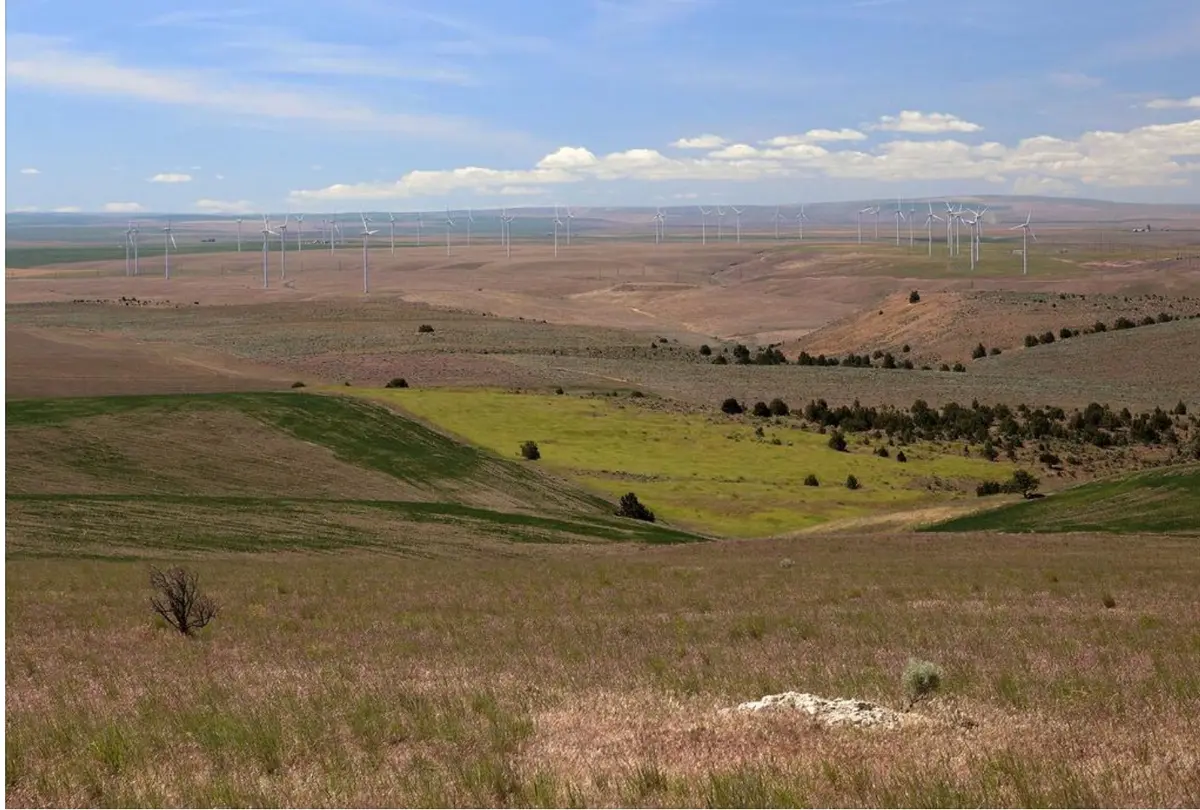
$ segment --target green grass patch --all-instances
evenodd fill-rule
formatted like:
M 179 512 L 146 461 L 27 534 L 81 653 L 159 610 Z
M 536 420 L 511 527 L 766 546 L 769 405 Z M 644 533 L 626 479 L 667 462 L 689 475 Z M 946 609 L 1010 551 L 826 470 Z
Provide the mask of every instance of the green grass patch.
M 523 440 L 537 441 L 543 457 L 537 464 L 570 477 L 612 498 L 631 490 L 663 519 L 726 535 L 762 536 L 810 527 L 830 520 L 900 510 L 947 499 L 948 493 L 929 489 L 933 480 L 969 482 L 1009 475 L 1011 466 L 939 451 L 933 445 L 906 446 L 907 464 L 871 454 L 879 440 L 866 447 L 851 441 L 850 452 L 839 453 L 827 448 L 827 436 L 799 429 L 795 419 L 766 420 L 674 413 L 611 398 L 517 394 L 483 390 L 416 389 L 385 391 L 356 389 L 352 392 L 392 403 L 456 435 L 502 455 L 515 458 Z M 843 485 L 851 473 L 862 482 L 862 490 L 850 491 Z M 819 477 L 820 487 L 802 486 L 809 472 Z M 756 426 L 763 427 L 763 437 L 755 436 Z
M 6 249 L 6 267 L 10 269 L 26 269 L 44 266 L 82 262 L 125 260 L 125 248 L 116 244 L 118 236 L 114 235 L 114 245 L 66 245 L 14 247 Z M 161 274 L 164 249 L 161 243 L 142 242 L 139 246 L 139 264 L 141 275 Z M 198 244 L 181 244 L 179 250 L 172 249 L 172 255 L 182 255 L 237 252 L 236 241 Z M 243 240 L 243 251 L 254 249 L 248 238 Z M 156 266 L 148 266 L 147 262 L 157 259 Z
M 1127 533 L 1156 532 L 1200 532 L 1200 464 L 1143 472 L 1114 479 L 1091 482 L 1037 500 L 1020 502 L 956 518 L 928 527 L 928 531 L 948 532 L 985 530 L 1016 532 L 1073 532 L 1077 531 Z

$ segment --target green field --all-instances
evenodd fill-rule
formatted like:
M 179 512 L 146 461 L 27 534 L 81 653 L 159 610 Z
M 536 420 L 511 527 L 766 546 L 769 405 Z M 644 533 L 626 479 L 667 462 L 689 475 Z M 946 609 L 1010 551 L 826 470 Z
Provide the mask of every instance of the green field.
M 930 531 L 952 532 L 963 531 L 1163 533 L 1185 532 L 1200 533 L 1200 464 L 1148 471 L 1110 480 L 1094 481 L 1038 500 L 1021 502 L 949 520 L 930 527 Z
M 125 260 L 124 246 L 118 246 L 119 238 L 115 237 L 112 245 L 23 246 L 7 248 L 5 252 L 5 264 L 7 269 L 25 269 L 51 265 L 83 262 Z M 222 242 L 213 243 L 181 243 L 178 250 L 172 248 L 171 255 L 180 255 L 237 252 L 236 242 Z M 155 259 L 160 265 L 164 251 L 161 244 L 144 243 L 139 245 L 139 260 L 143 273 L 150 269 L 144 264 Z M 248 239 L 243 239 L 243 253 L 258 250 L 261 243 L 254 244 Z
M 614 517 L 610 503 L 537 469 L 452 440 L 387 409 L 356 399 L 294 393 L 116 397 L 13 401 L 6 404 L 8 553 L 29 556 L 130 556 L 218 549 L 226 551 L 315 550 L 355 547 L 409 554 L 431 545 L 430 533 L 447 542 L 455 529 L 467 535 L 519 542 L 583 542 L 631 540 L 658 543 L 697 540 L 690 533 Z
M 435 389 L 357 390 L 353 393 L 387 402 L 500 455 L 515 458 L 523 440 L 536 440 L 543 456 L 538 464 L 613 497 L 632 490 L 652 509 L 671 522 L 729 536 L 754 537 L 803 529 L 830 521 L 947 502 L 949 493 L 929 491 L 934 481 L 963 483 L 1008 476 L 1012 466 L 962 456 L 960 446 L 948 454 L 929 444 L 889 448 L 889 459 L 872 455 L 883 439 L 862 446 L 859 436 L 850 436 L 849 453 L 831 451 L 824 435 L 800 429 L 798 420 L 787 418 L 765 420 L 678 413 L 656 408 L 649 400 L 505 393 L 497 391 Z M 844 486 L 851 473 L 863 486 L 854 492 Z M 809 473 L 817 476 L 821 486 L 807 487 L 802 483 Z M 895 453 L 902 448 L 909 462 L 897 463 Z

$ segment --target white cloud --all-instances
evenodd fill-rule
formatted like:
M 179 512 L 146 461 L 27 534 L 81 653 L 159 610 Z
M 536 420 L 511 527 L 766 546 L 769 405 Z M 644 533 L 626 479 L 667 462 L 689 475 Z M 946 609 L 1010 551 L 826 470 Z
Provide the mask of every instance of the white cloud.
M 671 143 L 670 146 L 682 149 L 715 149 L 723 146 L 729 142 L 726 139 L 720 136 L 713 134 L 704 134 L 690 138 L 681 138 Z
M 108 202 L 103 205 L 103 211 L 113 213 L 128 213 L 139 212 L 145 209 L 140 204 L 135 202 Z
M 194 205 L 197 210 L 206 213 L 233 213 L 242 214 L 251 213 L 253 210 L 252 204 L 248 201 L 243 200 L 233 201 L 229 201 L 210 199 L 200 199 L 195 201 Z
M 752 181 L 770 178 L 819 177 L 890 182 L 944 180 L 967 180 L 995 184 L 1015 183 L 1067 193 L 1066 187 L 1167 186 L 1185 184 L 1200 168 L 1200 120 L 1187 122 L 1142 127 L 1124 132 L 1093 131 L 1072 140 L 1040 135 L 1010 145 L 994 141 L 973 145 L 951 138 L 928 140 L 897 139 L 870 148 L 825 146 L 802 141 L 806 136 L 780 136 L 759 141 L 769 146 L 761 148 L 742 143 L 726 145 L 698 156 L 672 158 L 652 149 L 631 149 L 599 156 L 582 146 L 564 146 L 525 169 L 495 169 L 476 166 L 436 171 L 412 171 L 395 181 L 336 184 L 322 188 L 292 191 L 293 202 L 421 198 L 435 197 L 461 191 L 489 194 L 546 189 L 566 184 L 625 180 L 644 181 Z
M 296 90 L 262 81 L 247 83 L 227 74 L 211 71 L 155 70 L 120 64 L 106 54 L 71 51 L 63 39 L 24 34 L 8 35 L 7 78 L 11 84 L 81 95 L 103 96 L 171 106 L 193 108 L 256 119 L 302 121 L 344 131 L 375 132 L 440 139 L 483 140 L 493 146 L 501 142 L 524 142 L 524 137 L 510 133 L 490 132 L 476 121 L 448 116 L 426 115 L 382 111 L 339 95 Z
M 1171 109 L 1194 108 L 1200 108 L 1200 95 L 1184 99 L 1172 99 L 1164 98 L 1151 100 L 1144 105 L 1151 109 Z
M 50 209 L 55 213 L 79 213 L 82 209 L 77 206 L 61 206 Z
M 193 179 L 191 175 L 183 173 L 159 173 L 148 179 L 148 182 L 161 183 L 166 183 L 170 184 L 191 182 Z
M 801 135 L 788 135 L 776 136 L 760 143 L 773 147 L 784 147 L 827 142 L 858 141 L 867 139 L 867 135 L 857 130 L 846 128 L 838 130 L 818 129 L 811 130 Z
M 222 174 L 215 174 L 215 179 L 219 181 L 225 179 L 225 176 Z
M 693 191 L 689 193 L 679 193 L 672 195 L 672 199 L 683 200 L 692 200 L 697 199 L 699 195 Z
M 1012 188 L 1013 194 L 1024 195 L 1038 195 L 1065 196 L 1077 193 L 1077 189 L 1073 184 L 1056 178 L 1048 177 L 1025 176 L 1017 178 L 1013 183 Z
M 40 209 L 36 206 L 19 206 L 7 210 L 11 213 L 31 213 L 38 212 Z
M 25 175 L 38 175 L 42 172 L 36 168 L 29 167 L 27 168 L 23 168 L 20 170 L 20 174 Z
M 933 134 L 949 132 L 976 132 L 983 129 L 980 125 L 963 120 L 954 115 L 943 113 L 925 113 L 918 111 L 904 110 L 897 116 L 884 115 L 879 119 L 879 123 L 872 126 L 872 129 L 918 134 Z
M 534 196 L 547 193 L 545 189 L 523 186 L 504 186 L 495 193 L 501 196 Z M 485 189 L 484 193 L 487 193 Z

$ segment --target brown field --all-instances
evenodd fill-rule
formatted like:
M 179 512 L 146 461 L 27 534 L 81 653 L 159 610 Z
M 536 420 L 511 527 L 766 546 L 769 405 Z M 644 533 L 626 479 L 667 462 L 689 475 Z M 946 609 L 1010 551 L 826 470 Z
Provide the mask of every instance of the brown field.
M 576 485 L 527 465 L 519 498 L 494 455 L 471 476 L 423 487 L 362 461 L 378 448 L 290 438 L 235 410 L 128 412 L 39 423 L 40 405 L 7 435 L 5 803 L 14 806 L 1194 806 L 1200 803 L 1200 636 L 1200 561 L 1193 538 L 1151 535 L 918 534 L 911 526 L 975 507 L 962 505 L 870 515 L 766 540 L 708 540 L 680 534 L 615 535 L 607 512 L 585 526 Z M 975 277 L 900 249 L 839 245 L 578 243 L 555 262 L 546 245 L 515 244 L 511 263 L 494 246 L 372 251 L 372 294 L 363 297 L 358 250 L 289 252 L 289 282 L 261 290 L 258 252 L 178 256 L 173 279 L 123 277 L 123 263 L 97 262 L 10 272 L 6 282 L 7 398 L 281 389 L 291 384 L 377 387 L 398 376 L 412 385 L 657 393 L 615 407 L 710 412 L 723 399 L 910 405 L 914 400 L 1076 406 L 1096 401 L 1137 410 L 1200 402 L 1200 319 L 1017 348 L 1024 334 L 1144 313 L 1200 311 L 1200 268 L 1133 250 L 1095 251 L 1084 231 L 1045 229 L 1047 249 L 1027 279 L 999 252 Z M 901 729 L 828 729 L 799 716 L 728 716 L 722 708 L 790 689 L 904 707 L 900 673 L 911 656 L 938 663 L 945 682 Z M 967 373 L 814 367 L 712 365 L 696 349 L 770 342 L 834 354 L 911 344 L 914 357 L 967 361 Z M 223 607 L 216 621 L 193 640 L 178 636 L 148 610 L 148 565 L 188 562 Z M 1134 451 L 1091 449 L 1071 478 L 1162 462 Z M 1000 357 L 966 360 L 975 342 L 1006 349 Z M 447 463 L 440 450 L 403 465 Z M 923 295 L 915 316 L 906 298 L 912 288 Z M 324 426 L 344 439 L 359 426 Z

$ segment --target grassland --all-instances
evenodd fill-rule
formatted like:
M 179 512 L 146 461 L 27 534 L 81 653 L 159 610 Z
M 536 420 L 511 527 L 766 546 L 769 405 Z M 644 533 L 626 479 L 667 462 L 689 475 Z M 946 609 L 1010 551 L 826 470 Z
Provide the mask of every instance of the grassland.
M 1200 570 L 1193 541 L 1141 538 L 1086 537 L 1033 539 L 958 534 L 699 544 L 673 547 L 537 546 L 520 558 L 464 553 L 427 559 L 367 553 L 248 553 L 194 549 L 192 563 L 224 611 L 199 639 L 187 641 L 151 620 L 144 563 L 122 561 L 115 547 L 97 559 L 12 559 L 7 560 L 6 802 L 10 805 L 335 805 L 1082 806 L 1188 806 L 1199 801 L 1200 768 L 1193 754 L 1200 714 L 1195 628 L 1200 619 L 1193 587 Z M 911 654 L 937 661 L 946 673 L 944 694 L 919 711 L 932 722 L 901 731 L 821 729 L 795 717 L 726 718 L 718 709 L 762 694 L 794 689 L 900 704 L 899 673 Z
M 1185 533 L 1200 534 L 1200 465 L 1186 465 L 1179 467 L 1163 468 L 1080 485 L 1042 499 L 1017 503 L 952 519 L 930 527 L 931 531 L 990 531 L 1059 533 L 1063 532 L 1164 533 Z
M 8 247 L 5 251 L 5 267 L 12 269 L 25 269 L 82 262 L 91 262 L 120 259 L 124 263 L 124 247 L 117 244 L 119 237 L 114 235 L 114 245 L 56 245 Z M 182 243 L 178 250 L 173 248 L 170 253 L 187 255 L 196 254 L 228 253 L 237 251 L 236 243 L 224 242 L 213 243 Z M 161 266 L 156 269 L 148 267 L 145 263 L 157 259 L 160 265 L 164 254 L 163 246 L 157 241 L 139 244 L 139 259 L 142 273 L 161 271 Z M 254 246 L 248 236 L 244 241 L 243 249 L 253 250 Z
M 635 398 L 518 394 L 496 391 L 435 389 L 354 392 L 385 401 L 498 454 L 514 456 L 523 440 L 536 440 L 543 456 L 540 465 L 613 497 L 631 490 L 665 519 L 701 530 L 742 537 L 769 535 L 811 527 L 826 521 L 945 502 L 953 486 L 1008 474 L 1011 465 L 968 458 L 927 445 L 891 448 L 889 459 L 872 454 L 883 441 L 852 445 L 845 454 L 827 448 L 828 436 L 803 430 L 794 419 L 761 420 L 677 411 Z M 851 492 L 844 484 L 852 473 L 863 487 Z M 813 488 L 802 484 L 807 475 L 815 473 L 821 485 Z M 902 448 L 908 463 L 898 463 L 893 456 Z

